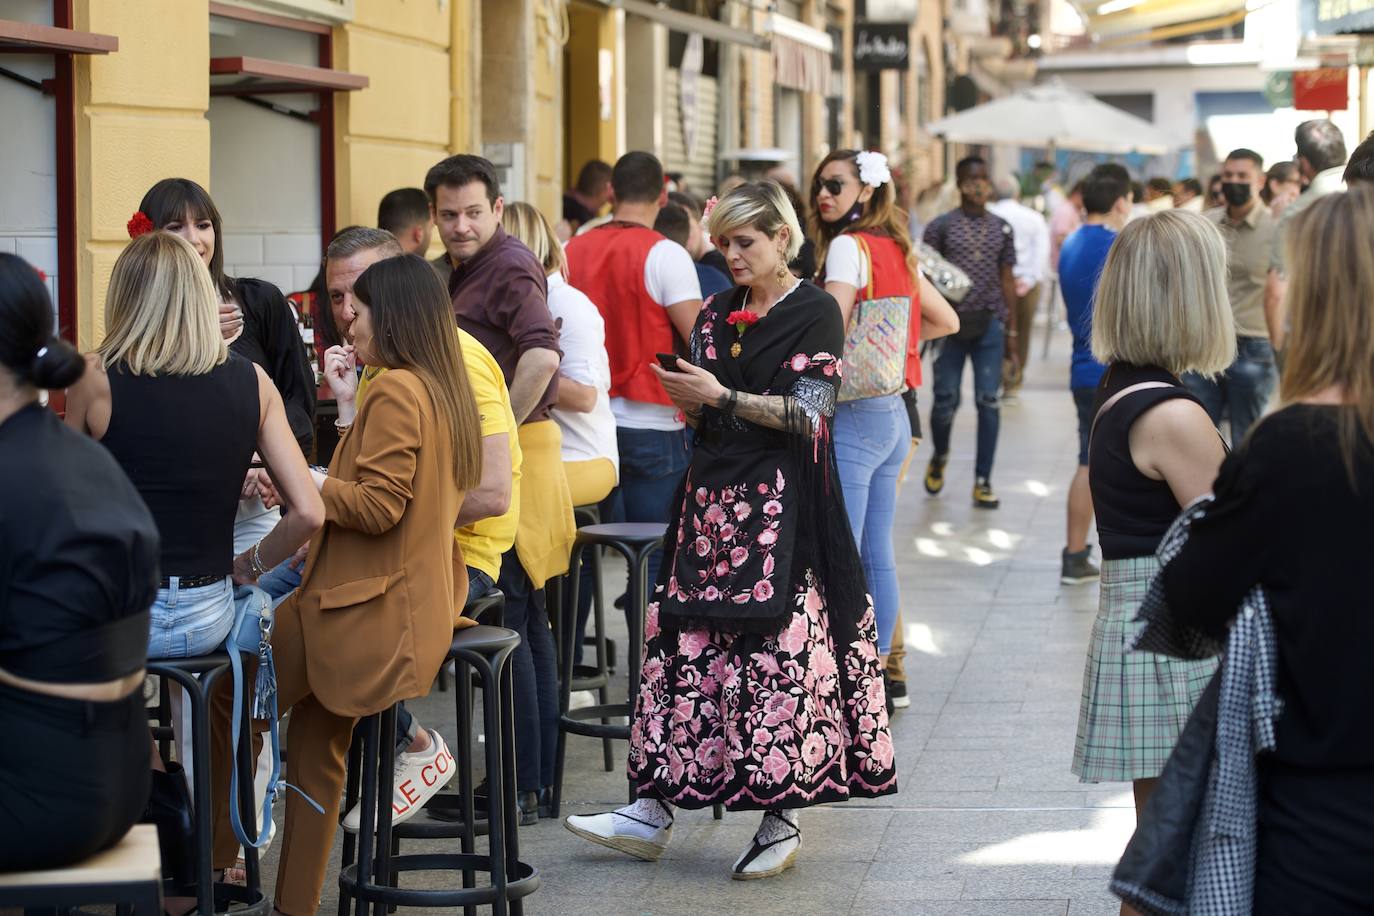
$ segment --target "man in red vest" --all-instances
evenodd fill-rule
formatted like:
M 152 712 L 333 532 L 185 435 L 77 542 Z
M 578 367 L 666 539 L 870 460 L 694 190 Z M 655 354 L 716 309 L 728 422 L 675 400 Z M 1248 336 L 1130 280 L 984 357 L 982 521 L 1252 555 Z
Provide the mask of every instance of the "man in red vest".
M 702 305 L 700 288 L 693 260 L 684 247 L 665 238 L 652 228 L 668 197 L 662 164 L 648 152 L 629 152 L 618 160 L 612 171 L 613 213 L 610 222 L 573 238 L 566 247 L 570 284 L 595 302 L 606 323 L 606 342 L 612 375 L 611 406 L 616 419 L 620 462 L 620 484 L 613 497 L 612 516 L 633 522 L 666 522 L 675 491 L 689 463 L 683 419 L 648 366 L 658 353 L 683 352 L 682 345 L 688 339 Z M 657 579 L 658 556 L 650 560 L 650 584 Z

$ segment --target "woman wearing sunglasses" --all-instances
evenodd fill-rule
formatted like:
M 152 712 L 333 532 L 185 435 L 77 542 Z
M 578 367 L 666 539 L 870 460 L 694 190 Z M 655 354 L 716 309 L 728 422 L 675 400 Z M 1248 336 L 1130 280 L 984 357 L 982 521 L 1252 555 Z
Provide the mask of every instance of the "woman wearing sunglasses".
M 896 205 L 895 188 L 885 155 L 874 151 L 840 150 L 823 159 L 814 177 L 810 194 L 811 224 L 825 290 L 837 300 L 848 332 L 844 354 L 846 374 L 835 416 L 833 433 L 838 468 L 853 536 L 858 543 L 877 618 L 879 652 L 885 665 L 900 608 L 892 535 L 899 472 L 908 452 L 911 430 L 901 393 L 920 384 L 919 341 L 953 334 L 959 327 L 954 310 L 918 271 L 905 215 Z M 871 320 L 882 315 L 909 315 L 907 330 L 900 341 L 876 341 L 865 323 L 865 312 Z

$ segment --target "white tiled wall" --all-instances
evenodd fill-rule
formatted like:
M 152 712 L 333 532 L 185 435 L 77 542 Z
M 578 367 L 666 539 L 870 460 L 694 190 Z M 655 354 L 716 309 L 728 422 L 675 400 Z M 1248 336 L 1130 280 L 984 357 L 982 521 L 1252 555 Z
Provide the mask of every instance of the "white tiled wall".
M 323 251 L 322 241 L 318 233 L 226 233 L 224 239 L 225 272 L 232 277 L 250 277 L 272 282 L 285 294 L 307 289 L 317 273 Z
M 46 275 L 49 294 L 53 302 L 54 312 L 54 327 L 56 327 L 56 306 L 58 288 L 57 257 L 57 244 L 55 232 L 51 234 L 24 234 L 0 232 L 0 252 L 15 254 L 23 258 Z

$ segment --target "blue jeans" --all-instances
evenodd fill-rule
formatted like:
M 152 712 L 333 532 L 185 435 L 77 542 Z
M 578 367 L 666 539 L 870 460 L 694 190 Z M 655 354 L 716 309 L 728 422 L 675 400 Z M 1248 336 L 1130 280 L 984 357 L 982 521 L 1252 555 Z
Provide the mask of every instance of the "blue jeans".
M 880 654 L 888 654 L 900 605 L 900 591 L 896 574 L 893 535 L 898 476 L 909 447 L 910 425 L 900 394 L 838 404 L 834 421 L 834 445 L 847 515 L 860 552 L 868 586 L 874 603 Z
M 1277 379 L 1274 350 L 1268 339 L 1256 337 L 1238 337 L 1237 359 L 1216 379 L 1209 380 L 1190 372 L 1183 377 L 1184 384 L 1202 403 L 1214 425 L 1219 426 L 1224 412 L 1229 412 L 1232 446 L 1240 445 L 1250 428 L 1261 416 L 1273 392 Z
M 518 791 L 537 792 L 553 783 L 559 704 L 556 652 L 545 605 L 545 591 L 534 589 L 513 548 L 505 554 L 497 586 L 505 595 L 504 626 L 519 633 L 521 640 L 511 656 L 516 746 L 516 781 Z
M 931 413 L 931 432 L 936 456 L 947 456 L 950 449 L 950 437 L 954 416 L 959 406 L 964 363 L 967 358 L 972 360 L 977 422 L 975 473 L 976 478 L 991 478 L 1000 424 L 1000 393 L 1004 347 L 1004 329 L 1001 320 L 994 318 L 981 338 L 971 342 L 962 342 L 950 337 L 945 338 L 934 366 L 934 401 Z
M 682 430 L 668 431 L 617 427 L 620 467 L 619 484 L 608 498 L 611 504 L 611 516 L 607 521 L 667 523 L 673 501 L 680 498 L 679 488 L 690 461 L 686 433 Z M 648 579 L 650 591 L 657 581 L 662 552 L 656 550 L 648 559 Z
M 275 600 L 283 598 L 291 592 L 298 588 L 302 580 L 301 574 L 304 568 L 304 562 L 297 568 L 292 568 L 293 555 L 280 563 L 261 576 L 256 584 Z
M 235 614 L 234 591 L 231 580 L 226 576 L 220 583 L 187 589 L 180 588 L 179 577 L 172 576 L 169 587 L 160 589 L 152 606 L 148 655 L 150 659 L 194 657 L 218 651 L 231 630 Z

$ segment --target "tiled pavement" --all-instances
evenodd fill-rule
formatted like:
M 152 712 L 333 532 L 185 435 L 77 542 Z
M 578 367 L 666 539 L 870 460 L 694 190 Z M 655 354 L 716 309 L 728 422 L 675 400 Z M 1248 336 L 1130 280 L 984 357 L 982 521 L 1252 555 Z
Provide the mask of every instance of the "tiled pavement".
M 1061 587 L 1058 582 L 1065 490 L 1076 460 L 1073 407 L 1066 386 L 1066 339 L 1057 338 L 1049 361 L 1041 360 L 1039 330 L 1021 402 L 1005 406 L 995 481 L 1003 507 L 990 513 L 972 509 L 973 409 L 968 388 L 958 417 L 947 492 L 938 500 L 926 497 L 918 482 L 930 446 L 921 448 L 899 501 L 896 536 L 906 618 L 911 708 L 897 713 L 893 724 L 901 792 L 883 799 L 810 809 L 802 815 L 805 843 L 796 869 L 764 882 L 731 882 L 727 871 L 757 826 L 757 816 L 740 812 L 713 823 L 709 811 L 679 813 L 672 847 L 658 864 L 635 862 L 575 838 L 557 822 L 543 821 L 520 832 L 522 857 L 540 869 L 543 887 L 527 901 L 526 913 L 571 916 L 635 916 L 741 912 L 749 914 L 929 914 L 933 916 L 1092 916 L 1115 913 L 1117 904 L 1106 890 L 1107 878 L 1134 824 L 1128 787 L 1080 785 L 1069 772 L 1084 655 L 1097 597 L 1096 586 Z M 624 803 L 623 771 L 603 772 L 598 742 L 574 739 L 570 744 L 566 814 L 602 810 Z M 413 705 L 420 720 L 452 731 L 451 695 L 434 695 Z M 324 912 L 335 909 L 335 874 L 325 886 Z

